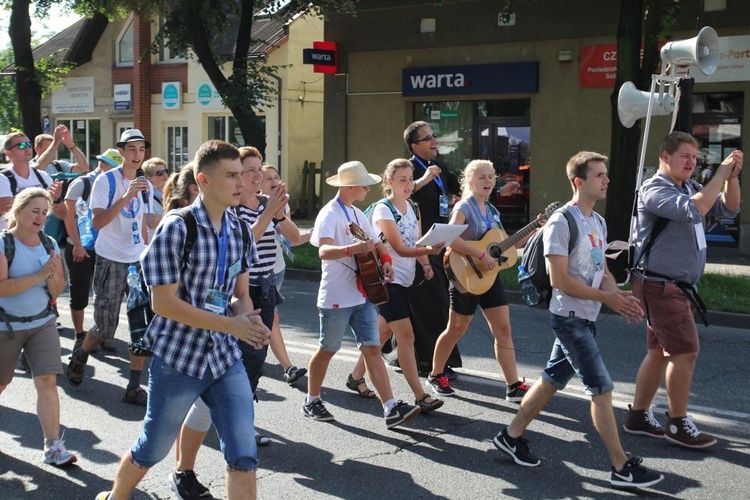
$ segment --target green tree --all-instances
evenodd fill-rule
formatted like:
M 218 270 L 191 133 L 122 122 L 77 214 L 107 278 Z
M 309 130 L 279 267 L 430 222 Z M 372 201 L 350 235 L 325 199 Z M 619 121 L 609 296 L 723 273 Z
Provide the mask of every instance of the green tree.
M 19 111 L 15 81 L 11 74 L 0 77 L 0 95 L 5 96 L 3 104 L 0 108 L 0 132 L 4 134 L 14 129 L 21 129 L 21 119 Z M 10 46 L 0 50 L 0 68 L 5 68 L 13 63 L 13 53 Z
M 252 144 L 264 151 L 266 142 L 264 131 L 255 111 L 262 106 L 271 106 L 277 89 L 272 78 L 278 68 L 268 64 L 263 54 L 251 54 L 250 50 L 258 41 L 251 37 L 253 21 L 259 14 L 285 17 L 306 9 L 312 4 L 320 16 L 330 11 L 353 11 L 358 0 L 321 0 L 309 2 L 298 0 L 167 0 L 159 2 L 131 0 L 72 0 L 77 11 L 86 14 L 100 12 L 113 18 L 131 10 L 150 19 L 160 17 L 162 21 L 151 49 L 156 52 L 161 42 L 167 46 L 175 53 L 184 53 L 197 59 L 219 93 L 225 106 L 233 113 L 246 144 Z M 234 49 L 226 52 L 221 47 L 230 46 Z
M 59 84 L 61 75 L 65 74 L 71 66 L 53 57 L 35 62 L 32 51 L 31 14 L 32 2 L 28 0 L 0 0 L 0 6 L 6 9 L 10 6 L 11 12 L 8 32 L 11 41 L 13 61 L 15 68 L 15 82 L 18 110 L 20 114 L 22 129 L 30 138 L 42 133 L 41 110 L 41 100 L 46 93 L 52 91 Z M 40 18 L 46 17 L 51 4 L 65 2 L 53 0 L 38 0 L 35 5 L 35 15 Z

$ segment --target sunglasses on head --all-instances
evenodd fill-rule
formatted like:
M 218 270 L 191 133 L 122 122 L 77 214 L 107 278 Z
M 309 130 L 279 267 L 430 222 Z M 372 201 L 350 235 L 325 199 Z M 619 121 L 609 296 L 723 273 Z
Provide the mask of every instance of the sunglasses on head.
M 12 148 L 18 147 L 18 149 L 23 150 L 29 148 L 31 148 L 33 145 L 31 141 L 23 141 L 13 145 L 8 149 L 14 149 Z
M 414 141 L 414 143 L 419 143 L 429 141 L 433 139 L 437 139 L 438 137 L 439 136 L 435 133 L 431 134 L 433 135 L 429 135 L 425 137 Z

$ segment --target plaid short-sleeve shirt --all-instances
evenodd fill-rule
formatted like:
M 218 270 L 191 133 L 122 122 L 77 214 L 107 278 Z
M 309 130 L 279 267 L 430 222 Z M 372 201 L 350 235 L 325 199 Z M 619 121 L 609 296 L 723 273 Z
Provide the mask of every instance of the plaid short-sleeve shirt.
M 231 277 L 229 271 L 233 264 L 240 262 L 240 274 L 248 271 L 246 255 L 254 253 L 252 234 L 248 247 L 244 249 L 240 224 L 245 224 L 230 211 L 224 213 L 228 236 L 224 286 L 220 287 L 218 278 L 219 258 L 219 235 L 213 228 L 200 197 L 189 207 L 197 222 L 197 235 L 187 263 L 182 261 L 187 229 L 182 217 L 167 215 L 157 229 L 152 242 L 141 258 L 141 263 L 146 284 L 150 286 L 178 284 L 178 297 L 198 308 L 204 309 L 208 290 L 219 289 L 233 295 L 237 275 Z M 235 337 L 226 333 L 200 329 L 156 315 L 149 325 L 145 337 L 145 342 L 157 356 L 174 369 L 189 376 L 201 378 L 208 367 L 214 377 L 218 378 L 242 356 Z

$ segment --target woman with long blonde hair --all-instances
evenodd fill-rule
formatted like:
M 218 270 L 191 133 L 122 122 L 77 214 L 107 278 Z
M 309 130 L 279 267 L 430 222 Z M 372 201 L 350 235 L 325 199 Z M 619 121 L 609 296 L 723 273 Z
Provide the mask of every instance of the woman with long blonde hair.
M 437 371 L 442 367 L 459 339 L 465 334 L 479 305 L 494 337 L 494 352 L 506 382 L 506 401 L 519 403 L 529 389 L 524 380 L 518 378 L 515 354 L 512 338 L 508 303 L 499 273 L 492 287 L 481 295 L 462 293 L 451 282 L 450 287 L 450 305 L 448 325 L 436 342 L 433 360 L 433 370 L 428 379 L 428 384 L 436 395 L 453 396 L 455 392 L 444 374 Z M 453 208 L 450 224 L 468 224 L 467 229 L 449 245 L 453 251 L 474 257 L 482 271 L 490 271 L 499 263 L 488 253 L 466 243 L 481 240 L 486 232 L 494 228 L 502 229 L 499 211 L 490 203 L 489 198 L 495 187 L 497 178 L 492 162 L 485 160 L 473 160 L 467 165 L 462 178 L 462 199 Z M 501 194 L 506 195 L 512 194 L 520 188 L 517 182 L 510 182 L 501 188 Z M 522 245 L 530 235 L 517 244 Z

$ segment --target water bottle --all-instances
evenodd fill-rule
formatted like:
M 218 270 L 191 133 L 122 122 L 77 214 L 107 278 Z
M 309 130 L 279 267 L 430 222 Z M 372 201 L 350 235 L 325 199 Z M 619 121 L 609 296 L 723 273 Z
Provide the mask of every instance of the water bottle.
M 81 245 L 85 248 L 92 249 L 97 235 L 92 225 L 90 211 L 87 204 L 83 199 L 79 199 L 75 206 L 77 218 L 77 223 Z
M 153 316 L 149 303 L 149 299 L 142 289 L 140 276 L 135 265 L 128 268 L 129 273 L 127 279 L 129 290 L 127 302 L 127 314 L 131 341 L 129 345 L 130 352 L 135 355 L 142 356 L 147 356 L 151 354 L 150 350 L 144 346 L 143 337 L 146 331 L 148 325 Z
M 540 304 L 541 298 L 532 281 L 531 277 L 524 265 L 520 265 L 518 268 L 518 279 L 520 286 L 521 294 L 524 301 L 528 306 L 535 306 Z

